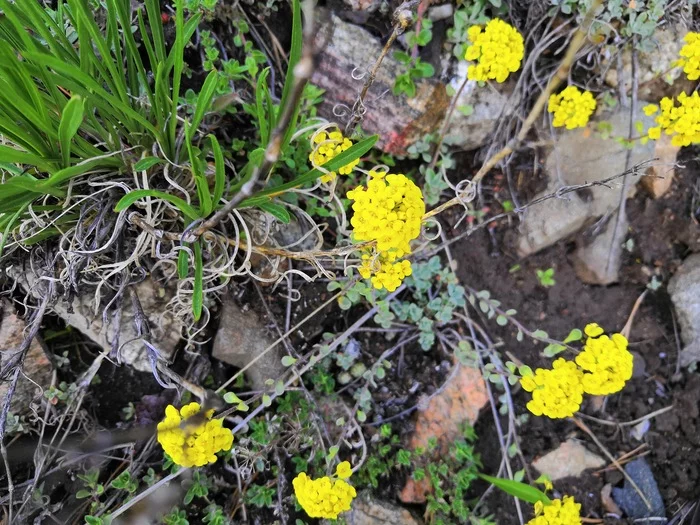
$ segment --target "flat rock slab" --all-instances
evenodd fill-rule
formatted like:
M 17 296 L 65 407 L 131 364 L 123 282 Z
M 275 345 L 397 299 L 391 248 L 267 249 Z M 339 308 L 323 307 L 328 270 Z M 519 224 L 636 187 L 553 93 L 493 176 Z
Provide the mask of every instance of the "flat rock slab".
M 134 286 L 143 311 L 147 318 L 152 335 L 152 342 L 158 349 L 162 357 L 167 360 L 171 359 L 180 341 L 183 327 L 182 322 L 167 310 L 167 305 L 174 296 L 174 290 L 162 287 L 149 278 Z M 103 325 L 102 310 L 95 308 L 95 295 L 84 294 L 76 296 L 70 305 L 62 298 L 50 308 L 67 324 L 75 328 L 100 346 L 106 351 L 110 350 L 117 334 L 117 328 L 113 322 L 107 326 Z M 134 322 L 134 312 L 130 298 L 127 293 L 124 298 L 119 329 L 120 357 L 122 363 L 129 365 L 142 372 L 151 372 L 151 366 L 144 345 L 138 337 Z M 39 299 L 42 293 L 37 284 L 37 278 L 29 272 L 24 273 L 14 268 L 8 270 L 8 275 L 16 279 L 21 286 Z M 112 321 L 111 314 L 108 320 Z
M 681 366 L 687 366 L 694 362 L 700 361 L 700 254 L 695 254 L 686 259 L 669 282 L 668 291 L 677 313 L 683 343 L 684 347 L 680 355 Z
M 42 396 L 42 390 L 50 387 L 53 369 L 52 365 L 38 342 L 35 338 L 31 343 L 24 360 L 23 367 L 11 402 L 10 409 L 15 415 L 30 413 L 30 403 L 36 398 Z M 18 317 L 13 305 L 6 301 L 1 301 L 2 317 L 0 323 L 0 368 L 11 360 L 25 340 L 27 326 L 24 320 Z M 9 381 L 2 381 L 0 385 L 0 403 L 4 403 L 10 385 Z
M 607 186 L 594 186 L 579 192 L 568 193 L 561 198 L 553 198 L 527 210 L 521 225 L 521 235 L 517 244 L 519 255 L 525 256 L 535 253 L 578 231 L 586 225 L 600 217 L 612 212 L 619 206 L 623 179 L 619 178 Z M 603 139 L 599 133 L 594 132 L 595 121 L 586 128 L 575 130 L 557 130 L 558 138 L 546 161 L 546 170 L 549 176 L 549 183 L 546 189 L 534 199 L 555 193 L 564 186 L 579 185 L 606 179 L 624 172 L 628 150 L 612 138 Z M 623 109 L 613 114 L 605 115 L 597 119 L 609 122 L 612 128 L 611 135 L 627 137 L 629 132 L 630 110 Z M 629 167 L 655 158 L 655 146 L 652 140 L 643 145 L 637 141 L 631 152 Z M 645 127 L 653 126 L 653 120 L 640 112 L 633 121 L 643 121 Z M 632 180 L 626 199 L 633 194 L 636 180 Z M 640 102 L 640 108 L 646 103 Z
M 430 439 L 435 437 L 438 441 L 438 446 L 436 450 L 437 454 L 447 454 L 450 446 L 453 441 L 461 436 L 461 427 L 466 423 L 473 425 L 476 421 L 480 411 L 488 402 L 488 395 L 486 385 L 479 369 L 458 365 L 461 367 L 450 380 L 441 393 L 428 400 L 418 413 L 414 432 L 409 443 L 409 447 L 412 451 L 419 447 L 427 448 Z M 408 503 L 424 503 L 428 490 L 428 482 L 414 482 L 410 477 L 400 494 L 401 501 Z
M 606 463 L 602 458 L 591 452 L 577 440 L 569 439 L 554 450 L 534 461 L 533 465 L 540 473 L 545 474 L 553 481 L 569 477 L 579 477 L 585 470 L 604 467 Z

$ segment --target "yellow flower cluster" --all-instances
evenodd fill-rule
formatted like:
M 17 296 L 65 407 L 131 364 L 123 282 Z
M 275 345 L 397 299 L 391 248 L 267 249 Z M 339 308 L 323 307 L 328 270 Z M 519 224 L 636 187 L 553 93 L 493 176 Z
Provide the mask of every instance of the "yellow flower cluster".
M 633 356 L 627 349 L 628 340 L 621 334 L 617 333 L 609 337 L 603 334 L 603 328 L 593 323 L 586 326 L 584 331 L 588 337 L 584 347 L 584 351 L 576 357 L 576 362 L 584 371 L 582 382 L 584 392 L 593 395 L 608 395 L 618 392 L 623 389 L 626 382 L 632 377 L 633 365 Z
M 174 406 L 170 405 L 165 409 L 165 419 L 157 425 L 157 438 L 164 450 L 171 458 L 173 462 L 183 467 L 199 467 L 216 461 L 216 453 L 220 451 L 227 451 L 231 449 L 233 442 L 233 436 L 230 430 L 223 427 L 223 419 L 217 419 L 211 420 L 214 410 L 206 412 L 204 421 L 187 421 L 200 413 L 200 403 L 193 402 L 183 407 L 179 412 Z
M 305 473 L 300 473 L 292 482 L 297 500 L 309 517 L 314 518 L 336 519 L 340 513 L 350 510 L 351 502 L 356 496 L 356 491 L 352 486 L 342 479 L 333 480 L 328 476 L 316 479 L 309 478 Z M 348 461 L 339 464 L 335 475 L 339 478 L 348 478 L 352 472 Z
M 678 65 L 683 67 L 683 70 L 686 74 L 689 80 L 696 80 L 700 78 L 700 33 L 694 32 L 689 32 L 684 39 L 685 44 L 680 51 L 680 58 L 677 63 Z
M 532 400 L 527 403 L 527 408 L 536 416 L 544 415 L 553 419 L 570 417 L 579 409 L 583 399 L 582 373 L 573 362 L 560 358 L 555 360 L 551 370 L 538 368 L 534 375 L 526 376 L 521 379 L 521 386 L 527 391 L 532 393 Z
M 313 149 L 308 158 L 314 167 L 318 167 L 329 161 L 339 154 L 350 148 L 353 144 L 351 140 L 344 137 L 342 133 L 338 130 L 329 132 L 323 131 L 317 133 L 312 136 L 312 145 Z M 354 168 L 358 164 L 360 159 L 356 159 L 335 171 L 327 173 L 320 177 L 322 182 L 328 183 L 335 179 L 337 174 L 347 175 L 351 173 Z
M 696 91 L 689 96 L 685 93 L 681 93 L 678 97 L 678 107 L 674 103 L 674 98 L 665 97 L 660 101 L 659 106 L 652 104 L 648 105 L 643 108 L 645 115 L 650 116 L 656 114 L 661 110 L 661 114 L 655 117 L 657 126 L 648 129 L 648 137 L 655 140 L 660 138 L 662 129 L 668 135 L 672 135 L 672 145 L 681 147 L 700 143 L 700 95 Z
M 570 496 L 566 496 L 561 499 L 556 499 L 546 506 L 541 501 L 535 504 L 535 517 L 525 525 L 581 525 L 580 510 L 581 504 L 575 503 L 574 498 Z
M 370 171 L 367 187 L 360 186 L 348 192 L 347 197 L 355 202 L 352 206 L 354 214 L 351 220 L 355 241 L 376 241 L 375 251 L 363 253 L 360 273 L 364 279 L 372 276 L 372 282 L 376 289 L 384 288 L 392 292 L 399 286 L 405 277 L 411 274 L 411 266 L 409 261 L 400 259 L 410 253 L 410 242 L 420 235 L 422 218 L 425 212 L 425 204 L 420 188 L 403 174 L 388 174 L 376 171 Z
M 596 107 L 596 102 L 593 96 L 590 92 L 586 91 L 581 92 L 576 86 L 568 86 L 564 90 L 557 94 L 553 94 L 549 97 L 548 104 L 548 112 L 554 114 L 553 127 L 559 127 L 566 126 L 566 129 L 573 129 L 586 126 Z
M 627 339 L 621 334 L 617 333 L 610 336 L 604 335 L 604 331 L 597 323 L 590 323 L 583 329 L 587 337 L 583 350 L 575 359 L 575 363 L 561 358 L 555 360 L 551 370 L 538 368 L 535 373 L 521 378 L 520 383 L 524 390 L 532 393 L 532 399 L 526 406 L 536 416 L 544 415 L 553 419 L 569 417 L 579 410 L 584 393 L 594 395 L 607 395 L 621 391 L 626 383 L 632 376 L 633 366 L 633 356 L 627 349 Z
M 401 284 L 404 278 L 412 274 L 412 269 L 410 261 L 406 260 L 394 260 L 381 253 L 373 257 L 369 252 L 362 254 L 362 263 L 359 269 L 360 275 L 365 279 L 371 278 L 371 282 L 376 289 L 385 289 L 390 292 L 395 291 Z
M 524 43 L 523 38 L 515 28 L 500 19 L 493 19 L 483 28 L 477 25 L 470 27 L 467 32 L 468 39 L 471 43 L 465 53 L 466 60 L 477 62 L 469 66 L 467 71 L 468 79 L 480 81 L 495 80 L 500 83 L 504 82 L 511 73 L 519 70 L 524 54 Z

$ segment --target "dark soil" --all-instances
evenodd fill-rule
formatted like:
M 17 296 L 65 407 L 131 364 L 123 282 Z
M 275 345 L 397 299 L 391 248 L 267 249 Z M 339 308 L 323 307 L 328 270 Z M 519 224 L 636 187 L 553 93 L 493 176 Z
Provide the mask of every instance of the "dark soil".
M 610 332 L 622 329 L 636 301 L 653 275 L 666 282 L 687 255 L 700 249 L 700 230 L 691 210 L 700 165 L 690 154 L 679 160 L 687 167 L 678 171 L 671 190 L 662 198 L 654 200 L 640 192 L 628 202 L 631 236 L 636 244 L 633 251 L 625 256 L 619 284 L 606 287 L 583 284 L 577 277 L 569 258 L 577 239 L 567 239 L 529 258 L 519 260 L 512 245 L 514 236 L 505 223 L 490 231 L 482 230 L 454 246 L 453 254 L 459 265 L 458 274 L 463 283 L 478 290 L 487 289 L 508 308 L 517 309 L 516 319 L 530 329 L 544 329 L 554 338 L 564 338 L 573 327 L 581 328 L 590 322 L 597 322 Z M 630 436 L 631 427 L 606 426 L 589 420 L 588 426 L 616 458 L 646 443 L 649 451 L 647 457 L 670 515 L 684 502 L 700 497 L 700 375 L 677 367 L 679 347 L 674 327 L 672 305 L 663 285 L 658 291 L 648 293 L 635 319 L 630 338 L 630 349 L 640 355 L 644 363 L 622 392 L 608 398 L 604 412 L 597 412 L 590 401 L 584 403 L 582 413 L 615 422 L 631 421 L 672 404 L 674 409 L 653 419 L 641 443 Z M 576 436 L 598 455 L 605 456 L 573 422 L 531 417 L 518 431 L 522 450 L 528 463 L 555 448 L 569 437 Z M 621 484 L 622 476 L 613 469 L 603 473 L 587 472 L 579 478 L 557 482 L 556 491 L 571 495 L 582 504 L 582 517 L 603 518 L 606 512 L 601 503 L 600 491 L 605 483 Z M 505 344 L 504 349 L 531 366 L 547 366 L 549 360 L 540 355 L 544 346 L 528 340 L 516 342 L 517 330 L 508 326 L 495 332 Z M 477 424 L 478 446 L 487 472 L 496 472 L 501 454 L 490 413 L 484 413 Z M 518 522 L 512 498 L 494 491 L 488 501 L 489 509 L 496 514 L 497 523 L 505 525 Z M 554 267 L 556 285 L 546 289 L 539 284 L 535 270 Z M 515 397 L 516 413 L 525 413 L 527 398 L 521 390 Z M 520 265 L 519 271 L 508 272 L 516 264 Z

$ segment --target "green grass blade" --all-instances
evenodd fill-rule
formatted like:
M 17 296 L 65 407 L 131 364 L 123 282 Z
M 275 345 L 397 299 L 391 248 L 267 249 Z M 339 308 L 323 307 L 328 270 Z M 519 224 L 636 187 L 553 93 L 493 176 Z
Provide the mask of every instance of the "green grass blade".
M 256 116 L 258 124 L 260 136 L 260 142 L 263 146 L 268 144 L 271 130 L 268 112 L 274 111 L 270 106 L 265 107 L 268 99 L 269 101 L 269 89 L 267 85 L 267 80 L 270 70 L 269 68 L 265 68 L 260 74 L 257 79 L 255 94 L 255 100 Z
M 538 502 L 542 502 L 546 505 L 552 503 L 545 493 L 536 488 L 521 482 L 489 476 L 484 474 L 479 474 L 480 477 L 505 492 L 526 502 L 533 504 Z
M 196 209 L 182 199 L 164 192 L 156 190 L 141 189 L 132 191 L 123 196 L 118 202 L 115 207 L 115 211 L 119 212 L 127 208 L 137 201 L 148 197 L 165 200 L 178 208 L 191 222 L 200 218 Z
M 202 217 L 208 216 L 212 210 L 212 199 L 208 184 L 208 181 L 205 174 L 201 168 L 200 160 L 195 152 L 190 140 L 187 138 L 189 126 L 185 123 L 185 141 L 189 157 L 192 174 L 195 181 L 199 203 L 199 212 Z
M 195 272 L 193 290 L 193 300 L 192 302 L 194 321 L 200 321 L 203 305 L 203 266 L 201 242 L 198 239 L 193 245 L 195 258 L 194 263 L 194 268 Z
M 291 216 L 287 209 L 283 206 L 279 204 L 272 202 L 264 202 L 266 203 L 261 203 L 258 207 L 264 211 L 272 215 L 278 219 L 285 224 L 290 224 Z
M 262 203 L 269 201 L 272 197 L 281 194 L 290 189 L 296 188 L 314 181 L 324 174 L 318 169 L 313 169 L 289 182 L 273 188 L 265 189 L 246 199 L 240 204 L 239 208 L 254 206 L 258 206 Z M 323 167 L 329 171 L 334 171 L 359 158 L 366 154 L 374 145 L 378 139 L 378 135 L 374 135 L 363 140 L 355 144 L 323 165 Z
M 217 88 L 218 76 L 218 72 L 214 69 L 207 77 L 201 89 L 197 99 L 196 105 L 188 135 L 190 141 L 199 128 L 205 114 L 210 108 L 212 100 Z
M 178 254 L 177 268 L 178 274 L 178 278 L 182 280 L 186 278 L 189 272 L 189 253 L 185 250 L 180 250 Z M 189 246 L 186 242 L 182 246 L 187 247 Z
M 83 122 L 85 105 L 84 101 L 81 97 L 76 95 L 71 98 L 63 109 L 59 126 L 58 133 L 63 163 L 63 167 L 69 167 L 70 161 L 71 146 L 72 140 Z
M 214 192 L 212 198 L 212 204 L 214 208 L 217 207 L 224 193 L 226 181 L 225 170 L 225 163 L 223 154 L 219 143 L 215 136 L 212 134 L 209 136 L 212 150 L 214 155 L 215 171 L 215 179 Z
M 17 150 L 8 146 L 0 145 L 0 162 L 8 162 L 10 163 L 34 166 L 44 172 L 52 173 L 54 169 L 53 165 L 45 159 L 33 154 Z
M 294 69 L 301 57 L 302 53 L 303 40 L 302 23 L 301 9 L 299 0 L 293 0 L 292 5 L 293 14 L 292 17 L 292 35 L 288 66 L 286 73 L 284 86 L 280 103 L 280 108 L 284 108 L 286 105 L 290 96 L 294 81 Z

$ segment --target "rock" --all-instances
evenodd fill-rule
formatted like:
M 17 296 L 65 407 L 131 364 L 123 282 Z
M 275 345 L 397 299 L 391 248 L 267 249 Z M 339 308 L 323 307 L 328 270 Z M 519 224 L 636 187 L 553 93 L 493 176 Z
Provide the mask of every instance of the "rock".
M 375 11 L 387 0 L 344 0 L 344 2 L 348 7 L 354 11 L 364 11 L 370 13 Z
M 281 363 L 280 347 L 276 346 L 263 354 L 272 344 L 274 340 L 269 337 L 266 329 L 255 312 L 251 308 L 242 309 L 230 298 L 224 297 L 221 310 L 219 327 L 214 340 L 212 352 L 213 357 L 239 368 L 245 367 L 255 359 L 259 357 L 245 372 L 254 389 L 259 390 L 267 388 L 265 384 L 266 380 L 271 379 L 275 380 L 284 373 L 285 369 Z
M 170 359 L 174 354 L 177 346 L 180 341 L 183 324 L 167 310 L 167 305 L 174 296 L 174 290 L 164 288 L 149 278 L 134 286 L 152 333 L 152 340 L 164 359 Z M 113 322 L 104 328 L 101 309 L 95 313 L 95 299 L 93 294 L 83 294 L 74 298 L 72 305 L 60 299 L 51 309 L 68 325 L 74 327 L 105 350 L 111 349 L 117 329 Z M 144 347 L 138 338 L 133 322 L 134 314 L 131 302 L 127 293 L 123 300 L 122 314 L 119 329 L 119 339 L 121 346 L 120 357 L 122 363 L 132 366 L 138 371 L 151 372 L 151 366 Z M 36 286 L 37 278 L 30 272 L 20 272 L 18 268 L 8 269 L 8 273 L 37 298 L 42 294 Z
M 548 475 L 552 481 L 554 481 L 568 477 L 579 477 L 586 469 L 600 468 L 606 465 L 605 460 L 590 451 L 578 441 L 574 439 L 570 439 L 563 443 L 556 449 L 539 458 L 533 462 L 533 465 L 540 473 Z
M 377 72 L 376 78 L 365 99 L 366 112 L 361 126 L 366 133 L 380 135 L 376 146 L 388 153 L 405 156 L 408 147 L 440 128 L 450 104 L 445 84 L 433 78 L 415 80 L 416 96 L 409 98 L 404 95 L 394 95 L 392 89 L 396 78 L 407 72 L 407 67 L 393 58 L 393 52 L 389 52 Z M 383 43 L 364 29 L 332 15 L 332 23 L 328 27 L 329 34 L 323 37 L 328 43 L 320 53 L 317 67 L 311 80 L 313 84 L 326 90 L 325 98 L 319 107 L 319 115 L 344 127 L 351 117 L 351 112 L 364 83 L 365 77 L 382 51 Z M 475 82 L 469 82 L 459 100 L 459 105 L 471 105 L 474 111 L 468 117 L 456 110 L 446 134 L 450 138 L 446 142 L 466 150 L 478 148 L 487 142 L 500 117 L 508 112 L 503 108 L 513 108 L 516 104 L 508 103 L 514 84 L 508 83 L 491 88 L 479 88 Z M 462 62 L 451 84 L 457 91 L 466 73 L 466 65 Z
M 500 118 L 513 114 L 519 100 L 512 98 L 516 82 L 515 77 L 502 84 L 494 84 L 489 88 L 480 87 L 476 81 L 468 81 L 457 102 L 457 108 L 464 106 L 471 106 L 472 112 L 468 116 L 456 109 L 453 114 L 445 136 L 446 143 L 464 150 L 473 150 L 487 143 Z M 468 62 L 459 60 L 456 67 L 455 77 L 448 83 L 457 94 L 467 74 Z
M 642 518 L 654 518 L 665 517 L 665 510 L 663 501 L 651 469 L 643 457 L 628 463 L 625 467 L 625 471 L 638 487 L 651 504 L 651 511 L 646 505 L 642 499 L 626 478 L 623 488 L 613 488 L 612 495 L 615 502 L 625 513 L 629 517 L 634 519 L 636 523 L 651 525 L 666 522 L 651 519 L 647 520 Z
M 632 351 L 633 359 L 633 378 L 641 378 L 645 377 L 646 371 L 646 361 L 642 355 L 638 352 Z
M 343 516 L 347 525 L 421 525 L 423 522 L 412 515 L 408 510 L 384 501 L 378 500 L 371 498 L 366 493 L 362 494 L 353 501 L 352 509 L 345 514 Z
M 687 366 L 694 362 L 700 361 L 700 254 L 694 254 L 686 259 L 669 282 L 668 289 L 678 317 L 682 340 L 685 345 L 680 355 L 681 366 Z
M 676 25 L 665 25 L 657 30 L 649 41 L 649 49 L 638 53 L 638 77 L 639 89 L 638 96 L 642 99 L 658 101 L 665 96 L 676 96 L 684 90 L 687 79 L 681 67 L 674 67 L 674 62 L 678 60 L 680 50 L 684 44 L 683 39 L 689 29 L 683 25 Z M 622 81 L 627 93 L 631 93 L 632 69 L 632 54 L 630 49 L 626 48 L 621 54 L 622 64 Z M 617 64 L 606 59 L 602 64 L 605 72 L 605 80 L 608 85 L 617 88 L 620 82 Z
M 615 214 L 606 224 L 604 233 L 596 236 L 590 244 L 579 246 L 572 256 L 572 261 L 575 272 L 581 281 L 588 284 L 607 285 L 617 282 L 619 278 L 619 270 L 621 262 L 622 250 L 612 249 L 615 227 Z M 627 231 L 627 219 L 623 216 L 622 220 L 621 231 Z
M 521 227 L 521 234 L 517 246 L 520 256 L 528 256 L 541 250 L 576 232 L 596 219 L 616 210 L 619 205 L 623 179 L 619 178 L 607 186 L 594 186 L 578 192 L 568 193 L 561 198 L 551 198 L 541 205 L 533 206 L 526 211 Z M 605 139 L 595 132 L 595 121 L 586 128 L 560 131 L 556 144 L 546 159 L 546 169 L 550 178 L 547 188 L 534 199 L 552 194 L 563 186 L 578 185 L 601 180 L 623 173 L 628 150 L 612 138 Z M 628 136 L 630 115 L 628 110 L 624 108 L 615 113 L 606 115 L 601 118 L 611 124 L 611 136 Z M 654 141 L 649 141 L 644 145 L 636 141 L 631 153 L 630 168 L 654 157 Z M 641 120 L 647 128 L 654 122 L 640 112 L 633 121 Z M 630 183 L 628 197 L 632 195 L 636 185 Z M 645 104 L 640 102 L 640 108 Z
M 10 411 L 17 415 L 30 413 L 30 403 L 36 398 L 42 396 L 42 389 L 49 389 L 53 368 L 36 337 L 31 344 L 24 359 L 23 372 L 20 376 L 10 406 Z M 0 323 L 0 368 L 3 368 L 9 362 L 25 340 L 27 326 L 23 319 L 19 318 L 12 304 L 4 300 L 0 304 L 2 311 L 2 319 Z M 0 403 L 4 403 L 5 397 L 10 385 L 9 381 L 2 381 L 0 385 Z
M 450 380 L 441 393 L 426 401 L 418 413 L 414 431 L 409 442 L 409 448 L 413 450 L 419 447 L 427 448 L 429 439 L 438 438 L 437 454 L 447 454 L 451 443 L 461 435 L 460 427 L 465 423 L 473 425 L 478 417 L 480 411 L 488 402 L 487 389 L 480 370 L 465 366 L 461 367 Z M 408 503 L 424 503 L 429 483 L 416 483 L 410 477 L 400 494 L 401 501 Z
M 601 502 L 607 513 L 613 514 L 617 517 L 622 517 L 622 511 L 612 498 L 612 485 L 608 482 L 601 490 Z
M 675 174 L 675 166 L 678 152 L 680 151 L 680 147 L 672 145 L 670 135 L 662 134 L 660 139 L 655 142 L 654 157 L 660 159 L 647 169 L 645 175 L 640 179 L 639 184 L 643 190 L 647 192 L 652 198 L 658 198 L 664 195 L 671 187 Z

